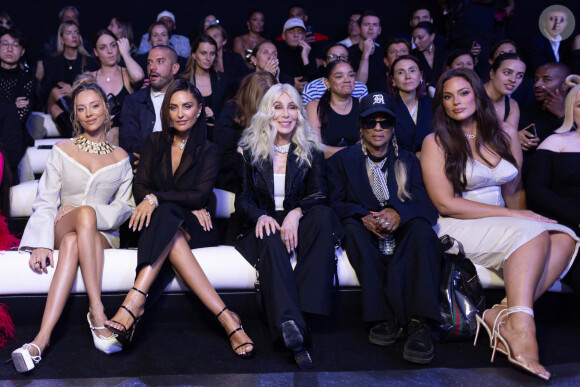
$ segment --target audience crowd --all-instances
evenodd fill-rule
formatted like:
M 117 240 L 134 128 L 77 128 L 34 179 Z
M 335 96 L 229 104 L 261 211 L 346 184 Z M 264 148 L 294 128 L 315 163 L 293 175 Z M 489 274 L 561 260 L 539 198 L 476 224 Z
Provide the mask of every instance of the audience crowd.
M 580 36 L 570 36 L 571 13 L 566 7 L 552 6 L 526 47 L 520 47 L 505 34 L 515 9 L 515 2 L 441 2 L 436 9 L 421 3 L 408 15 L 409 29 L 384 37 L 380 12 L 354 9 L 344 15 L 346 38 L 337 42 L 312 27 L 305 6 L 292 5 L 277 37 L 263 35 L 269 14 L 254 8 L 247 13 L 245 34 L 231 38 L 215 13 L 204 16 L 192 37 L 176 34 L 176 14 L 162 9 L 139 40 L 126 16 L 115 15 L 93 35 L 85 35 L 77 8 L 67 5 L 58 15 L 60 25 L 38 53 L 28 52 L 28 38 L 8 13 L 0 12 L 0 246 L 9 248 L 18 243 L 4 224 L 10 215 L 9 187 L 19 183 L 18 166 L 26 151 L 41 135 L 34 117 L 43 114 L 52 121 L 63 139 L 53 146 L 19 250 L 30 251 L 30 269 L 44 274 L 53 266 L 52 249 L 61 251 L 38 336 L 11 354 L 17 371 L 28 372 L 40 362 L 80 267 L 90 301 L 88 320 L 96 348 L 108 354 L 120 351 L 131 339 L 141 316 L 177 273 L 225 328 L 236 356 L 249 357 L 256 351 L 237 314 L 229 311 L 206 277 L 191 249 L 218 245 L 221 233 L 259 273 L 259 287 L 272 338 L 286 346 L 300 368 L 312 368 L 308 336 L 309 315 L 330 315 L 336 246 L 343 246 L 361 284 L 362 318 L 368 325 L 369 342 L 386 347 L 405 337 L 404 359 L 426 365 L 436 356 L 430 328 L 440 320 L 438 298 L 443 250 L 438 238 L 448 234 L 463 244 L 467 259 L 503 275 L 506 298 L 477 316 L 479 334 L 483 326 L 494 354 L 504 353 L 512 364 L 546 380 L 551 375 L 540 362 L 532 303 L 559 278 L 580 295 L 580 270 L 575 259 L 580 243 L 580 75 Z M 136 282 L 116 315 L 108 321 L 101 300 L 103 249 L 119 246 L 119 231 L 139 245 Z M 235 208 L 226 230 L 216 230 L 211 192 L 215 187 L 235 193 Z

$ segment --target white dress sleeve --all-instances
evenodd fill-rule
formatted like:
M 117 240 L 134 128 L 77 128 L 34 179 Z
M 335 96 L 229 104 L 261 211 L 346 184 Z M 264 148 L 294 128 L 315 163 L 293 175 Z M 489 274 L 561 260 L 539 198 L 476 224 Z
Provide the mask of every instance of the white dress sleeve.
M 33 212 L 27 223 L 18 251 L 31 251 L 37 248 L 41 248 L 54 249 L 54 221 L 60 204 L 61 178 L 63 164 L 62 155 L 53 149 L 48 158 L 45 171 L 40 179 L 37 190 L 37 194 L 32 206 Z
M 109 204 L 93 204 L 92 206 L 96 212 L 97 220 L 97 229 L 104 231 L 118 229 L 130 216 L 135 206 L 132 191 L 133 172 L 128 157 L 123 166 L 120 177 L 121 183 L 115 194 Z

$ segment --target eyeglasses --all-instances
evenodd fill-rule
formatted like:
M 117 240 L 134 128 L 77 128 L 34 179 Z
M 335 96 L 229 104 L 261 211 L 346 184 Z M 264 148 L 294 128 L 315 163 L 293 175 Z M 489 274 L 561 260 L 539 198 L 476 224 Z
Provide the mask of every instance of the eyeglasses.
M 205 20 L 204 23 L 205 25 L 209 25 L 218 24 L 220 23 L 219 19 L 215 19 L 217 20 Z
M 341 60 L 347 62 L 348 62 L 349 58 L 349 56 L 347 55 L 337 55 L 331 54 L 327 56 L 327 60 L 330 61 Z
M 384 130 L 389 129 L 394 127 L 395 123 L 395 119 L 390 117 L 389 118 L 381 119 L 382 120 L 377 120 L 370 118 L 361 118 L 360 123 L 362 128 L 368 130 L 376 128 L 376 125 L 379 124 L 381 130 Z
M 21 48 L 22 46 L 17 42 L 10 43 L 6 41 L 2 41 L 0 44 L 0 47 L 4 50 L 8 50 L 9 46 L 10 47 L 15 50 L 17 50 Z

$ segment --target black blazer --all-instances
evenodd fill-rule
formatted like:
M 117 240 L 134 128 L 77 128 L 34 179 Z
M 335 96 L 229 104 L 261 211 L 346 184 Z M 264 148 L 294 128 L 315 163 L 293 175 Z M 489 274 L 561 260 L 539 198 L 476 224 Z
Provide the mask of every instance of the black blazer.
M 366 166 L 367 161 L 362 151 L 361 144 L 359 143 L 340 151 L 327 160 L 329 196 L 329 203 L 341 220 L 351 217 L 361 218 L 367 215 L 372 211 L 379 211 L 383 209 L 373 193 L 368 177 Z M 387 185 L 389 190 L 390 196 L 387 207 L 392 207 L 398 212 L 401 218 L 401 225 L 415 218 L 424 218 L 433 225 L 437 222 L 437 213 L 428 196 L 424 185 L 418 159 L 412 154 L 399 148 L 399 158 L 407 167 L 407 190 L 411 193 L 412 197 L 410 201 L 401 202 L 397 196 L 397 186 L 394 169 L 395 155 L 391 148 L 389 153 Z
M 421 150 L 422 143 L 425 137 L 432 132 L 431 122 L 433 118 L 432 107 L 432 99 L 426 96 L 418 100 L 417 124 L 415 124 L 406 106 L 398 94 L 395 100 L 395 109 L 396 119 L 395 134 L 400 147 L 411 152 L 417 152 Z
M 287 159 L 285 181 L 285 198 L 283 204 L 284 209 L 282 213 L 276 213 L 275 208 L 274 196 L 273 165 L 271 161 L 261 162 L 257 165 L 251 165 L 251 155 L 248 151 L 244 151 L 244 156 L 237 152 L 238 160 L 238 184 L 235 200 L 236 217 L 241 220 L 241 225 L 237 235 L 253 229 L 259 217 L 263 215 L 269 215 L 281 222 L 287 213 L 295 208 L 300 207 L 304 214 L 317 205 L 322 205 L 326 204 L 327 189 L 325 175 L 325 163 L 323 153 L 317 151 L 314 155 L 311 168 L 306 165 L 300 166 L 294 153 L 295 145 L 291 144 Z

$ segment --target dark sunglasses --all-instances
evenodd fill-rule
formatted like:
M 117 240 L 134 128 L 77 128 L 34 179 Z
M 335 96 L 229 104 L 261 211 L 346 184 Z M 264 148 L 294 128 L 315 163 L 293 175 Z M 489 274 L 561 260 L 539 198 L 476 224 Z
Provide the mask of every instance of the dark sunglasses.
M 362 118 L 360 121 L 361 127 L 368 130 L 376 128 L 377 122 L 382 130 L 393 128 L 395 124 L 395 120 L 396 119 L 388 117 L 390 118 L 380 119 L 382 120 L 377 120 L 370 118 Z

